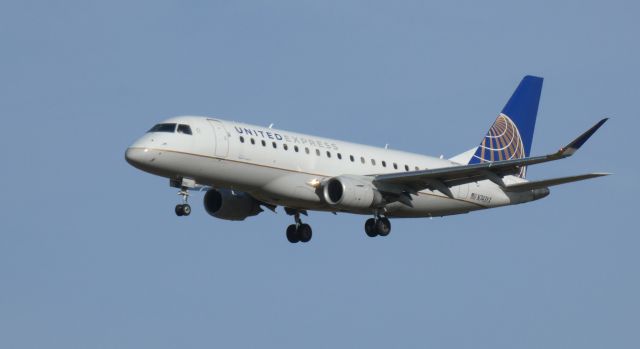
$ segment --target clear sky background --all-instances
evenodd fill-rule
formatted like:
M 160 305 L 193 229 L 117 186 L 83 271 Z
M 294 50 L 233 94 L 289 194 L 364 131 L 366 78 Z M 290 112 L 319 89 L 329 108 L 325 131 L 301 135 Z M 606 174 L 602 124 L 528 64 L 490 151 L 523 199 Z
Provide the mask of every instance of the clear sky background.
M 640 6 L 637 1 L 443 1 L 225 1 L 25 1 L 0 1 L 0 144 L 3 194 L 0 198 L 0 348 L 331 348 L 342 347 L 379 348 L 640 348 L 640 242 L 637 225 L 639 187 L 638 144 L 640 81 Z M 538 179 L 597 171 L 615 172 L 614 176 L 553 188 L 550 197 L 533 203 L 446 218 L 394 220 L 390 237 L 371 239 L 363 234 L 364 216 L 311 213 L 307 220 L 315 230 L 310 244 L 289 245 L 283 234 L 292 217 L 267 212 L 240 223 L 210 218 L 201 206 L 202 194 L 192 196 L 193 215 L 178 219 L 172 211 L 179 198 L 167 181 L 131 168 L 124 160 L 124 149 L 160 119 L 182 114 L 208 115 L 307 133 L 434 155 L 451 156 L 477 145 L 521 78 L 528 73 L 546 77 L 532 151 L 533 155 L 554 151 L 606 115 L 613 118 L 571 159 L 529 168 L 529 178 Z

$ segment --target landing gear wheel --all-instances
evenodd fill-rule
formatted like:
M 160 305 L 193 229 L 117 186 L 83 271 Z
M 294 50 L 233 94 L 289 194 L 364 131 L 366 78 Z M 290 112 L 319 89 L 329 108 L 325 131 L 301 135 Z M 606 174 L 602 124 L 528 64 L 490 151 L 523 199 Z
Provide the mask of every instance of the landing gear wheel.
M 376 227 L 376 222 L 374 218 L 369 218 L 365 223 L 365 231 L 366 235 L 370 237 L 374 237 L 378 235 Z
M 178 204 L 180 205 L 176 205 L 175 210 L 176 215 L 179 216 L 186 216 L 190 215 L 191 211 L 191 209 L 190 205 L 186 204 Z
M 300 241 L 304 243 L 308 242 L 311 240 L 312 236 L 312 231 L 311 227 L 307 224 L 302 224 L 298 227 L 297 232 Z
M 295 224 L 292 224 L 287 227 L 286 234 L 287 240 L 291 243 L 296 243 L 300 241 L 300 239 Z
M 391 225 L 389 219 L 385 217 L 380 217 L 376 223 L 376 230 L 379 236 L 386 236 L 390 233 L 391 229 Z

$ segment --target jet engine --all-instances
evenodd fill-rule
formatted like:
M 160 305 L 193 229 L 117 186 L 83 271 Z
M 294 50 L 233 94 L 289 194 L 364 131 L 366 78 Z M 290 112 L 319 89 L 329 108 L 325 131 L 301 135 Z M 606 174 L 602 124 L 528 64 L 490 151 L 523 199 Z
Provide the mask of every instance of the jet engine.
M 229 190 L 230 189 L 209 189 L 204 196 L 204 206 L 207 212 L 214 217 L 227 220 L 241 221 L 250 216 L 254 216 L 262 212 L 259 202 L 247 193 Z
M 327 203 L 340 209 L 365 209 L 374 207 L 380 205 L 383 201 L 382 195 L 371 183 L 365 179 L 352 176 L 339 176 L 328 179 L 323 186 L 323 197 Z

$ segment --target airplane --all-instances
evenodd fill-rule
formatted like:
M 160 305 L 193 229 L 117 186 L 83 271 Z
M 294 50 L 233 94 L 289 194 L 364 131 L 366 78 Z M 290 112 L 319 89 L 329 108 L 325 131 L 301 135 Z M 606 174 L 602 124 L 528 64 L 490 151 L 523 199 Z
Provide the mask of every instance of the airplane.
M 219 219 L 240 221 L 263 212 L 265 208 L 275 212 L 278 205 L 296 222 L 286 228 L 286 238 L 290 243 L 310 242 L 313 228 L 300 219 L 310 211 L 370 215 L 363 226 L 367 237 L 386 236 L 391 232 L 390 218 L 439 217 L 539 200 L 549 195 L 551 186 L 608 175 L 610 173 L 592 173 L 529 182 L 526 177 L 527 166 L 563 159 L 573 155 L 609 118 L 603 119 L 558 151 L 543 156 L 530 156 L 534 130 L 543 81 L 541 77 L 525 76 L 479 144 L 467 151 L 448 159 L 365 145 L 204 116 L 181 116 L 170 118 L 154 126 L 126 150 L 125 157 L 127 162 L 140 170 L 169 179 L 170 186 L 177 188 L 183 201 L 174 207 L 177 216 L 189 216 L 191 208 L 188 202 L 190 190 L 204 191 L 204 207 L 207 213 Z

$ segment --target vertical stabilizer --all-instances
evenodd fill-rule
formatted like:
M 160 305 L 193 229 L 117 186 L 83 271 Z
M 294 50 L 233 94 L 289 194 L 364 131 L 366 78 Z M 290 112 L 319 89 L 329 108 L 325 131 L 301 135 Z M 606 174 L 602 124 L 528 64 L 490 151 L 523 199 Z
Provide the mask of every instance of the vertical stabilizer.
M 469 164 L 500 161 L 528 157 L 530 153 L 543 81 L 542 77 L 525 76 L 481 142 L 475 153 L 471 158 Z M 522 168 L 519 177 L 525 178 L 526 168 Z

